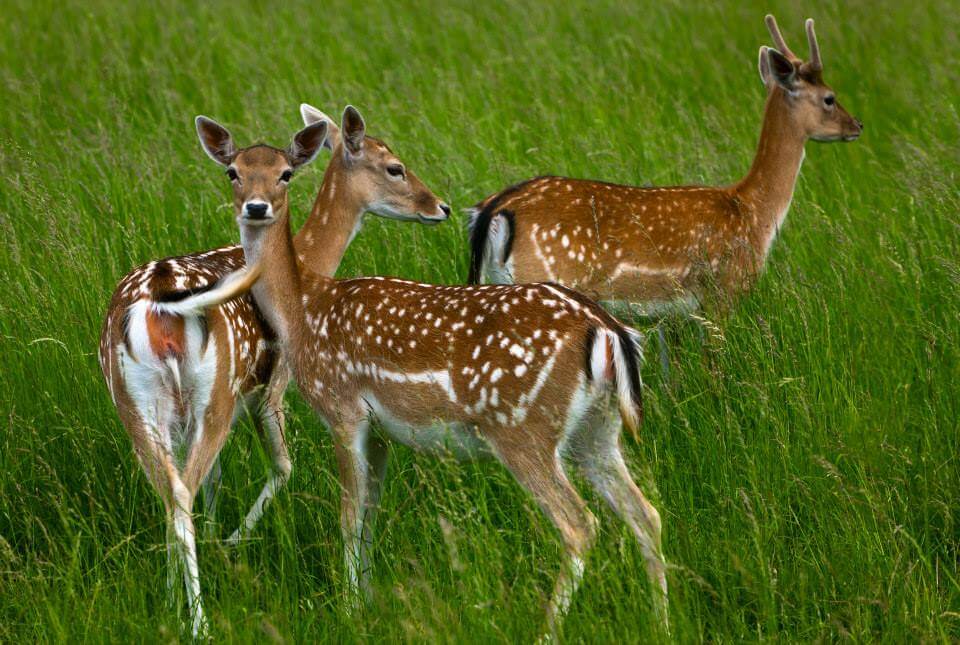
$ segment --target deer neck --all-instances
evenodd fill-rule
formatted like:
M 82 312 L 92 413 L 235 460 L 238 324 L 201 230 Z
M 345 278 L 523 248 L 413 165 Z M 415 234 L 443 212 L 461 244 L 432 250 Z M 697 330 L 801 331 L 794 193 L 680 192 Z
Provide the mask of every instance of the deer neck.
M 298 259 L 305 269 L 319 276 L 333 277 L 349 244 L 360 229 L 366 204 L 355 193 L 342 173 L 342 161 L 335 155 L 328 166 L 319 192 L 309 216 L 293 240 Z
M 735 193 L 753 214 L 758 231 L 758 240 L 763 246 L 761 253 L 765 256 L 789 208 L 803 159 L 806 136 L 793 119 L 784 90 L 778 87 L 770 93 L 766 104 L 763 125 L 755 158 L 748 174 L 734 188 Z
M 306 323 L 303 301 L 303 287 L 290 231 L 288 210 L 285 206 L 275 214 L 279 220 L 268 226 L 254 226 L 244 223 L 240 225 L 241 240 L 247 265 L 262 264 L 261 278 L 253 285 L 251 291 L 260 311 L 279 338 L 285 348 L 297 346 L 305 333 Z

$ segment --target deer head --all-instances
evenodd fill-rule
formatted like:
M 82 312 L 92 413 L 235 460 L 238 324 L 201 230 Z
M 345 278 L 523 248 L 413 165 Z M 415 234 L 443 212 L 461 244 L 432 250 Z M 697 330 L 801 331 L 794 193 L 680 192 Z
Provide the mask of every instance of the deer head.
M 770 94 L 778 93 L 788 108 L 787 112 L 796 127 L 800 129 L 806 137 L 823 142 L 843 140 L 848 141 L 856 140 L 862 132 L 863 124 L 844 109 L 836 99 L 835 93 L 822 79 L 823 68 L 813 20 L 809 18 L 805 23 L 810 52 L 810 60 L 804 62 L 788 48 L 773 15 L 767 15 L 765 20 L 776 48 L 761 47 L 759 54 L 759 73 Z
M 327 136 L 327 123 L 320 122 L 307 126 L 296 134 L 287 149 L 280 149 L 261 144 L 238 150 L 228 130 L 214 121 L 204 116 L 197 116 L 196 125 L 202 147 L 211 159 L 224 166 L 233 189 L 235 210 L 238 219 L 249 225 L 270 225 L 282 213 L 286 214 L 288 205 L 287 187 L 295 171 L 315 158 Z
M 337 184 L 350 191 L 354 200 L 367 205 L 367 210 L 379 216 L 401 220 L 412 220 L 433 225 L 446 220 L 451 212 L 450 207 L 435 196 L 414 173 L 408 170 L 403 163 L 384 142 L 366 135 L 364 120 L 357 109 L 348 105 L 343 112 L 340 128 L 321 111 L 307 104 L 301 104 L 301 115 L 306 125 L 326 123 L 328 134 L 326 144 L 333 152 L 328 172 L 337 178 Z

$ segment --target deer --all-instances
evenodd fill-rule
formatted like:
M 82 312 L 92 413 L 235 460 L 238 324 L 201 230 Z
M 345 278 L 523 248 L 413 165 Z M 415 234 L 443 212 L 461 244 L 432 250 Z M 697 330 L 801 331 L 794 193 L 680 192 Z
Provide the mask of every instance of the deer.
M 470 459 L 493 458 L 503 464 L 558 529 L 565 557 L 547 608 L 547 626 L 552 634 L 567 611 L 584 572 L 585 557 L 597 534 L 597 520 L 567 476 L 568 459 L 632 531 L 639 544 L 654 593 L 654 605 L 663 625 L 667 625 L 667 583 L 661 547 L 661 516 L 632 479 L 621 450 L 620 437 L 623 424 L 636 435 L 642 418 L 639 335 L 582 294 L 556 284 L 438 286 L 383 276 L 340 280 L 318 273 L 298 261 L 286 198 L 273 199 L 243 175 L 256 173 L 270 181 L 285 170 L 284 157 L 276 151 L 273 159 L 263 159 L 257 168 L 245 167 L 232 188 L 246 265 L 262 270 L 250 292 L 277 339 L 301 394 L 332 433 L 341 491 L 340 515 L 349 606 L 370 595 L 370 552 L 391 441 L 425 454 Z M 373 151 L 360 123 L 347 122 L 326 174 L 367 162 Z M 340 255 L 344 239 L 323 239 L 324 254 Z M 358 187 L 344 182 L 337 191 L 353 192 Z M 411 179 L 403 173 L 389 180 L 403 184 Z
M 616 315 L 657 319 L 694 314 L 709 300 L 721 310 L 755 283 L 790 207 L 807 140 L 825 142 L 857 140 L 864 126 L 840 105 L 833 90 L 823 81 L 823 65 L 812 18 L 804 23 L 811 57 L 805 63 L 788 48 L 773 15 L 764 18 L 776 48 L 760 47 L 758 68 L 767 95 L 759 144 L 747 176 L 729 186 L 640 187 L 553 176 L 538 177 L 512 186 L 482 200 L 469 211 L 470 260 L 469 281 L 503 284 L 554 280 L 596 299 Z M 661 363 L 665 374 L 668 363 L 662 325 L 658 325 Z
M 150 262 L 130 272 L 115 289 L 102 330 L 99 351 L 100 364 L 114 404 L 150 483 L 164 502 L 167 522 L 168 588 L 172 597 L 178 568 L 183 571 L 194 636 L 205 631 L 192 511 L 198 489 L 203 488 L 206 517 L 214 517 L 220 476 L 218 456 L 237 418 L 249 409 L 272 465 L 268 481 L 227 544 L 235 544 L 250 534 L 272 499 L 291 476 L 292 466 L 285 436 L 283 396 L 291 376 L 277 345 L 277 335 L 247 291 L 257 274 L 255 268 L 245 268 L 242 247 L 231 246 Z M 370 137 L 364 164 L 336 165 L 326 173 L 310 215 L 296 237 L 297 261 L 319 275 L 332 276 L 368 211 L 386 218 L 434 224 L 447 220 L 451 211 L 380 141 Z M 327 115 L 304 103 L 300 112 L 309 122 L 285 150 L 261 144 L 238 150 L 229 131 L 211 119 L 197 116 L 196 127 L 204 152 L 225 167 L 229 181 L 264 196 L 265 202 L 246 204 L 250 213 L 286 199 L 287 188 L 296 170 L 313 160 L 320 147 L 334 148 L 342 132 Z M 364 120 L 356 108 L 348 107 L 342 120 L 353 128 Z M 327 242 L 336 244 L 336 252 L 328 252 Z M 393 180 L 402 173 L 404 182 Z

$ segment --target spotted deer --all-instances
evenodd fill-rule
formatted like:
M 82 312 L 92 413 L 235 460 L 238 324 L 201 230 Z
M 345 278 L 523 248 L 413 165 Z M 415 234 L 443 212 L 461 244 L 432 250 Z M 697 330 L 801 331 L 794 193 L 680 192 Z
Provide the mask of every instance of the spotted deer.
M 789 209 L 807 141 L 854 141 L 862 133 L 862 123 L 849 115 L 823 80 L 821 58 L 812 18 L 805 21 L 811 59 L 805 63 L 788 48 L 772 15 L 765 18 L 776 48 L 760 47 L 759 74 L 768 92 L 760 139 L 752 166 L 746 176 L 735 184 L 721 187 L 694 186 L 647 188 L 560 177 L 539 177 L 510 187 L 483 200 L 472 209 L 470 224 L 471 253 L 469 282 L 518 283 L 543 280 L 556 281 L 601 301 L 611 312 L 654 317 L 695 311 L 706 298 L 720 296 L 719 304 L 750 287 L 763 269 L 765 260 Z
M 218 456 L 236 417 L 245 409 L 252 410 L 273 467 L 269 479 L 230 542 L 236 542 L 251 531 L 272 498 L 289 477 L 292 468 L 284 434 L 282 398 L 290 376 L 276 347 L 276 334 L 249 295 L 229 299 L 244 290 L 257 274 L 245 271 L 242 247 L 236 246 L 147 263 L 123 278 L 112 298 L 100 340 L 100 361 L 114 404 L 152 485 L 164 501 L 167 515 L 170 588 L 177 569 L 182 564 L 195 635 L 204 627 L 192 512 L 194 499 L 202 483 L 208 515 L 213 515 L 219 478 Z M 365 127 L 359 112 L 350 106 L 344 113 L 342 130 L 318 110 L 304 104 L 300 109 L 308 124 L 285 151 L 261 144 L 237 150 L 229 131 L 208 118 L 198 116 L 196 124 L 202 147 L 211 158 L 226 167 L 229 180 L 251 198 L 242 203 L 249 214 L 268 216 L 271 209 L 287 202 L 287 186 L 296 170 L 313 159 L 322 145 L 333 148 L 343 135 L 364 144 L 364 162 L 348 166 L 335 160 L 327 170 L 312 211 L 294 241 L 298 262 L 312 272 L 331 277 L 367 211 L 389 218 L 434 223 L 446 220 L 450 211 L 382 142 L 364 135 Z
M 285 201 L 277 203 L 263 215 L 249 209 L 260 199 L 243 181 L 232 184 L 246 263 L 264 270 L 251 291 L 269 326 L 276 331 L 301 393 L 332 431 L 342 490 L 341 520 L 350 602 L 369 590 L 369 553 L 390 440 L 430 454 L 451 454 L 464 459 L 495 457 L 513 474 L 558 529 L 565 548 L 565 559 L 546 614 L 551 630 L 566 611 L 583 573 L 585 556 L 596 534 L 596 520 L 568 479 L 562 457 L 569 457 L 639 540 L 659 612 L 665 622 L 667 586 L 661 548 L 661 518 L 631 478 L 620 449 L 621 420 L 635 434 L 641 421 L 640 352 L 636 333 L 579 293 L 554 284 L 438 286 L 384 277 L 336 280 L 298 264 Z M 333 153 L 331 166 L 365 164 L 369 143 L 347 136 Z M 344 241 L 323 238 L 327 254 L 340 255 Z M 264 161 L 260 174 L 277 173 L 278 164 Z M 402 173 L 391 181 L 406 183 L 410 177 Z M 337 190 L 355 190 L 345 182 Z

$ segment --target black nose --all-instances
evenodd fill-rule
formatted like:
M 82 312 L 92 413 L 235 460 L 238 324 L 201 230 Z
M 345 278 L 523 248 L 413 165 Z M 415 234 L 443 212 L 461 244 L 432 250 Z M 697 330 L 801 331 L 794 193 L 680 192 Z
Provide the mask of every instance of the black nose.
M 451 209 L 450 206 L 445 203 L 441 203 L 439 206 L 440 209 L 445 215 L 449 217 L 451 213 Z
M 863 122 L 860 119 L 856 118 L 854 119 L 857 125 L 860 129 L 861 130 L 863 130 L 864 126 Z
M 252 219 L 261 219 L 265 218 L 268 209 L 268 205 L 264 203 L 248 203 L 245 208 L 248 217 Z

